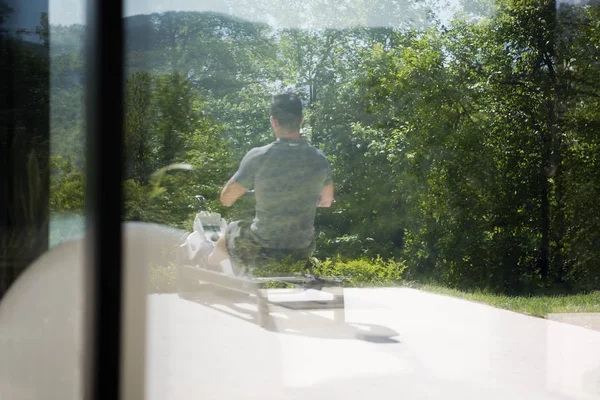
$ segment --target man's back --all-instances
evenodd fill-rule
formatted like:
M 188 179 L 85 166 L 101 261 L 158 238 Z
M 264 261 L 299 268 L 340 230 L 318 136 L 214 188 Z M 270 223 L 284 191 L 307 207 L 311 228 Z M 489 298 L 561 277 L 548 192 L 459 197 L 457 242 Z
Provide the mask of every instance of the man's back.
M 332 182 L 331 171 L 327 160 L 324 154 L 301 139 L 290 139 L 280 138 L 271 144 L 253 149 L 247 153 L 234 177 L 236 181 L 246 188 L 254 188 L 256 199 L 256 214 L 251 229 L 258 242 L 266 248 L 293 249 L 303 248 L 310 245 L 314 236 L 314 219 L 321 189 Z

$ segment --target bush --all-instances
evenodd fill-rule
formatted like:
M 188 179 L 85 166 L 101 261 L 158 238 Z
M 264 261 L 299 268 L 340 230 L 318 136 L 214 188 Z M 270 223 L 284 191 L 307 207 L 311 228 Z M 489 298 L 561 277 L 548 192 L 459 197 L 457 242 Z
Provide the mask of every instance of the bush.
M 332 276 L 347 277 L 347 286 L 363 287 L 374 286 L 389 286 L 396 285 L 403 280 L 403 275 L 407 267 L 402 263 L 397 262 L 393 260 L 385 260 L 378 256 L 374 259 L 362 258 L 345 261 L 340 258 L 332 259 L 328 259 L 315 265 L 314 270 L 317 275 L 324 276 Z
M 378 256 L 374 259 L 363 258 L 351 260 L 344 260 L 339 258 L 316 261 L 313 265 L 313 270 L 317 275 L 325 277 L 347 277 L 345 286 L 354 287 L 377 287 L 398 285 L 402 280 L 407 265 L 390 260 L 385 260 Z M 149 273 L 149 293 L 172 293 L 176 291 L 176 267 L 173 263 L 166 266 L 151 266 Z M 255 270 L 254 275 L 265 277 L 298 275 L 309 272 L 305 263 L 297 263 L 290 265 L 273 263 L 265 267 Z M 286 287 L 281 284 L 273 284 L 266 287 Z

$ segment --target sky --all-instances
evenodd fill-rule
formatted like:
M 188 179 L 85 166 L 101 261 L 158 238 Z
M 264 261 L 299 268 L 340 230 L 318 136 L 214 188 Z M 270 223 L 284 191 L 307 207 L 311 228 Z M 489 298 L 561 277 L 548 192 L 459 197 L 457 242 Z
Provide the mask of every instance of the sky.
M 3 27 L 12 33 L 19 29 L 25 29 L 34 32 L 40 21 L 40 13 L 48 9 L 49 5 L 49 0 L 28 0 L 25 7 L 17 0 L 10 0 L 6 2 L 13 11 L 8 17 Z M 30 35 L 34 39 L 31 41 L 39 41 L 36 35 Z M 25 39 L 30 39 L 27 34 Z
M 348 1 L 368 3 L 370 1 L 375 1 L 382 4 L 396 2 L 397 0 L 125 0 L 124 16 L 158 13 L 169 11 L 209 11 L 229 14 L 240 18 L 257 22 L 265 22 L 273 25 L 273 21 L 283 21 L 294 22 L 293 13 L 289 10 L 295 7 L 302 7 L 308 4 L 318 4 L 320 15 L 327 14 L 333 4 L 344 3 Z M 49 6 L 49 17 L 51 25 L 85 24 L 86 17 L 85 12 L 87 0 L 26 0 L 27 7 L 23 8 L 22 5 L 13 6 L 16 11 L 9 21 L 12 25 L 34 30 L 40 20 L 36 13 L 31 11 L 37 9 L 44 10 Z M 249 16 L 248 10 L 248 4 L 259 3 L 257 1 L 266 2 L 270 1 L 277 5 L 271 13 Z M 380 26 L 391 18 L 384 11 L 377 15 L 359 16 L 371 27 Z M 447 2 L 448 6 L 442 8 L 438 15 L 445 23 L 450 19 L 461 0 L 441 0 Z M 332 17 L 329 21 L 330 26 L 317 26 L 340 28 L 339 21 Z M 559 0 L 558 3 L 578 3 L 585 0 Z M 358 14 L 348 11 L 347 15 L 351 19 L 355 19 Z M 19 0 L 8 0 L 9 5 L 14 2 L 19 5 Z M 399 0 L 405 1 L 423 2 L 423 0 Z M 23 9 L 19 14 L 19 8 Z M 279 6 L 286 3 L 284 7 Z
M 124 12 L 126 16 L 157 13 L 169 11 L 210 11 L 228 14 L 246 19 L 250 19 L 246 12 L 248 0 L 231 0 L 227 1 L 217 0 L 127 0 Z M 50 20 L 51 24 L 69 25 L 74 23 L 81 24 L 85 23 L 85 0 L 49 0 Z M 255 22 L 271 22 L 275 19 L 282 20 L 290 18 L 281 18 L 277 15 L 264 14 L 257 17 L 251 17 L 259 20 Z M 368 25 L 373 26 L 378 25 L 377 16 L 370 16 Z M 316 0 L 312 3 L 319 3 L 325 13 L 328 2 Z M 442 12 L 442 17 L 451 15 L 450 8 L 445 8 Z M 278 0 L 281 2 L 298 3 L 300 0 Z M 340 0 L 330 0 L 328 4 L 340 2 Z M 452 3 L 457 4 L 458 0 L 448 0 Z M 384 19 L 386 14 L 382 13 L 380 18 Z M 280 8 L 280 12 L 286 12 L 284 8 Z M 304 0 L 304 4 L 312 0 Z

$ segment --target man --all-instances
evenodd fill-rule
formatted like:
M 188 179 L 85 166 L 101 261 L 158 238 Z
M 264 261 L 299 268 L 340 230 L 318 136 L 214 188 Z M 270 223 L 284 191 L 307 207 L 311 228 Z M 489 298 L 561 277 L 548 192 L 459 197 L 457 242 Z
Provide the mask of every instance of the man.
M 270 123 L 277 140 L 265 146 L 254 148 L 245 155 L 237 171 L 222 189 L 220 199 L 223 206 L 231 206 L 250 189 L 254 189 L 256 202 L 255 217 L 251 222 L 235 221 L 228 226 L 226 234 L 217 243 L 215 249 L 209 257 L 209 263 L 214 266 L 231 257 L 235 262 L 248 266 L 259 266 L 267 260 L 278 260 L 288 257 L 298 260 L 307 260 L 315 247 L 315 236 L 314 221 L 317 207 L 330 207 L 334 197 L 334 188 L 329 164 L 324 154 L 303 140 L 299 132 L 303 121 L 302 102 L 294 92 L 272 96 Z

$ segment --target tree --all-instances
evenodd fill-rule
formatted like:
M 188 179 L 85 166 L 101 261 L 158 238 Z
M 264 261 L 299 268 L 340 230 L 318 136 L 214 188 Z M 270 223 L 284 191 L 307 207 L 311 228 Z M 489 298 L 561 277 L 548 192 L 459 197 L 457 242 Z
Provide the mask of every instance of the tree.
M 552 1 L 478 1 L 444 26 L 431 15 L 434 3 L 342 1 L 332 5 L 316 0 L 283 6 L 266 1 L 248 2 L 246 11 L 253 20 L 270 19 L 271 26 L 209 13 L 168 13 L 129 18 L 126 142 L 128 158 L 127 217 L 182 226 L 190 223 L 195 211 L 193 194 L 204 193 L 214 207 L 235 218 L 241 210 L 218 208 L 218 191 L 248 149 L 273 141 L 268 116 L 271 93 L 289 88 L 299 91 L 306 105 L 305 137 L 329 156 L 336 184 L 336 207 L 321 211 L 317 219 L 320 257 L 340 254 L 349 258 L 380 255 L 405 259 L 415 277 L 436 279 L 451 286 L 520 293 L 552 288 L 575 290 L 597 286 L 600 275 L 596 264 L 600 222 L 595 202 L 600 192 L 598 151 L 600 56 L 594 44 L 600 40 L 598 4 L 556 7 Z M 54 76 L 64 90 L 57 92 L 56 131 L 65 137 L 74 136 L 80 116 L 71 105 L 76 103 L 79 67 L 72 43 L 60 39 L 54 65 L 59 67 Z M 168 171 L 158 192 L 152 188 L 151 172 L 173 163 L 193 163 L 194 171 Z
M 374 109 L 385 123 L 374 126 L 384 130 L 383 142 L 392 142 L 394 147 L 382 149 L 390 156 L 397 155 L 407 174 L 398 173 L 412 190 L 405 196 L 413 223 L 407 232 L 405 254 L 414 264 L 428 266 L 422 270 L 454 285 L 486 287 L 507 292 L 518 292 L 556 284 L 565 286 L 569 268 L 564 262 L 569 240 L 567 233 L 580 230 L 569 222 L 568 185 L 563 174 L 569 174 L 565 161 L 573 143 L 567 144 L 569 119 L 567 109 L 587 96 L 585 103 L 593 104 L 594 90 L 589 86 L 572 90 L 577 79 L 572 67 L 574 46 L 567 49 L 560 41 L 569 35 L 562 35 L 557 24 L 542 21 L 560 21 L 551 3 L 508 1 L 500 4 L 495 15 L 473 21 L 457 20 L 448 28 L 429 30 L 407 44 L 388 50 L 377 48 L 373 51 L 367 80 Z M 583 66 L 592 61 L 587 57 L 577 57 L 577 63 Z
M 151 173 L 158 165 L 154 159 L 153 148 L 157 145 L 153 130 L 157 117 L 154 105 L 154 83 L 150 74 L 138 72 L 130 77 L 126 82 L 125 99 L 125 129 L 124 152 L 125 180 L 133 179 L 143 185 L 147 184 Z

